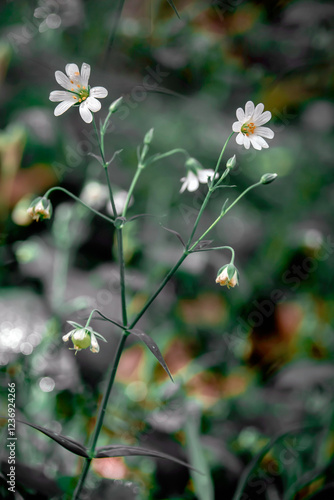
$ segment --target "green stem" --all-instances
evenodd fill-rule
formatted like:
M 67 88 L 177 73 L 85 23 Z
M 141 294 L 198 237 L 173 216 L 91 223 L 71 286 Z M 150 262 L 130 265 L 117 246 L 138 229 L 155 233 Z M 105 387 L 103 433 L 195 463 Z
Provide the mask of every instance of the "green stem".
M 189 250 L 191 252 L 198 244 L 213 228 L 237 202 L 248 192 L 252 189 L 263 184 L 260 182 L 257 183 L 247 188 L 224 212 L 223 211 L 220 215 L 202 235 L 192 246 Z
M 205 208 L 210 198 L 212 193 L 217 185 L 219 185 L 228 174 L 230 169 L 226 169 L 216 184 L 213 184 L 217 173 L 224 153 L 228 143 L 234 133 L 232 132 L 226 141 L 222 149 L 217 162 L 212 180 L 212 184 L 209 188 L 208 192 L 199 212 L 192 231 L 187 244 L 186 248 L 188 248 L 191 243 L 193 237 L 195 233 L 202 215 Z
M 168 273 L 156 291 L 150 298 L 146 303 L 143 308 L 137 315 L 130 325 L 128 330 L 130 330 L 134 327 L 144 314 L 149 307 L 165 286 L 180 266 L 185 259 L 189 254 L 190 253 L 186 250 L 185 249 L 182 255 L 178 261 L 174 266 Z
M 218 171 L 221 161 L 227 145 L 232 136 L 233 136 L 234 132 L 232 130 L 232 132 L 227 139 L 222 149 L 219 157 L 215 168 L 215 172 L 213 178 L 214 180 Z
M 79 198 L 78 197 L 74 195 L 69 191 L 64 188 L 56 186 L 48 190 L 44 195 L 45 198 L 49 198 L 48 197 L 52 192 L 57 190 L 65 193 L 76 201 L 98 216 L 111 223 L 114 224 L 114 220 L 111 218 L 102 214 L 85 203 Z
M 147 164 L 150 164 L 162 159 L 170 156 L 177 153 L 181 153 L 185 155 L 188 159 L 189 157 L 189 153 L 185 150 L 181 148 L 178 148 L 174 149 L 165 153 L 159 154 L 151 160 L 150 161 L 150 157 L 147 161 Z
M 131 197 L 137 182 L 142 170 L 143 170 L 143 168 L 140 163 L 137 168 L 136 172 L 133 178 L 128 192 L 123 211 L 122 216 L 125 217 L 126 217 L 127 210 L 130 202 Z
M 89 327 L 90 323 L 91 320 L 94 313 L 94 312 L 98 312 L 98 309 L 93 309 L 90 314 L 88 319 L 87 320 L 85 327 L 85 328 Z
M 98 439 L 103 423 L 110 394 L 112 389 L 116 374 L 118 366 L 121 356 L 128 334 L 127 332 L 123 332 L 117 349 L 114 361 L 112 365 L 108 374 L 109 381 L 108 382 L 107 388 L 104 394 L 99 411 L 96 424 L 93 435 L 92 435 L 90 448 L 89 457 L 85 459 L 85 463 L 78 483 L 73 496 L 73 500 L 78 500 L 83 486 L 90 467 L 91 462 L 94 457 L 94 453 Z

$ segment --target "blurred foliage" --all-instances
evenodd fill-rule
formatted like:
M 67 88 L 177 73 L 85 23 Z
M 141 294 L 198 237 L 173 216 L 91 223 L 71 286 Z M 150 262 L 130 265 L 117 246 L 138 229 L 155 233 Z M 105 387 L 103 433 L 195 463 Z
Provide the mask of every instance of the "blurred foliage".
M 250 99 L 272 111 L 275 136 L 268 151 L 245 151 L 231 139 L 225 157 L 237 156 L 237 166 L 229 176 L 235 190 L 221 190 L 209 205 L 200 226 L 204 230 L 218 214 L 227 195 L 232 200 L 265 172 L 278 172 L 276 182 L 253 191 L 226 216 L 212 235 L 216 244 L 234 246 L 241 285 L 231 291 L 215 285 L 216 272 L 229 258 L 224 252 L 192 254 L 141 321 L 140 327 L 156 341 L 176 382 L 173 386 L 153 356 L 132 336 L 122 358 L 99 444 L 142 444 L 194 462 L 212 473 L 206 479 L 216 498 L 232 499 L 239 483 L 244 489 L 244 499 L 320 499 L 332 494 L 334 479 L 334 420 L 333 252 L 334 140 L 334 5 L 327 1 L 252 0 L 174 1 L 180 20 L 166 0 L 131 0 L 105 3 L 79 0 L 6 1 L 0 7 L 0 247 L 1 321 L 0 325 L 1 415 L 7 415 L 7 383 L 15 380 L 17 417 L 73 438 L 87 446 L 104 386 L 103 379 L 120 333 L 102 321 L 93 321 L 95 329 L 108 339 L 98 355 L 82 351 L 75 357 L 61 341 L 68 319 L 80 322 L 94 306 L 110 317 L 120 317 L 119 287 L 113 235 L 109 226 L 59 192 L 51 198 L 56 211 L 53 220 L 32 224 L 25 214 L 31 200 L 58 184 L 79 196 L 89 180 L 104 181 L 101 167 L 87 152 L 97 153 L 97 145 L 90 127 L 82 122 L 75 108 L 56 119 L 48 96 L 57 86 L 53 74 L 70 62 L 91 64 L 91 84 L 108 87 L 109 95 L 98 116 L 104 119 L 108 105 L 123 94 L 125 103 L 115 116 L 106 139 L 108 157 L 123 148 L 110 167 L 111 178 L 121 204 L 136 168 L 136 149 L 149 129 L 154 127 L 153 154 L 183 147 L 206 168 L 213 168 L 235 117 L 235 110 Z M 183 157 L 177 154 L 143 171 L 128 214 L 154 213 L 125 226 L 128 300 L 131 314 L 136 314 L 181 252 L 179 241 L 160 227 L 159 222 L 187 238 L 206 190 L 179 195 L 180 179 L 185 174 Z M 87 484 L 89 498 L 202 500 L 205 484 L 177 464 L 142 457 L 95 459 Z M 18 425 L 16 480 L 22 498 L 60 498 L 73 485 L 81 469 L 81 460 L 34 430 Z M 0 498 L 13 498 L 6 488 L 7 454 L 3 446 L 0 482 Z M 111 213 L 102 190 L 96 201 L 105 214 Z M 6 425 L 1 434 L 5 444 Z

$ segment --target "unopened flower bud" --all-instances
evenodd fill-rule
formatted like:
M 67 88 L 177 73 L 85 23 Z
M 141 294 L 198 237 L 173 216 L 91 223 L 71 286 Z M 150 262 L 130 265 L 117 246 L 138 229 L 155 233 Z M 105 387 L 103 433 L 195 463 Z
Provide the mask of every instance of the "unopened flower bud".
M 233 169 L 235 167 L 236 163 L 236 155 L 235 155 L 229 159 L 226 164 L 226 168 L 231 169 Z
M 261 177 L 260 182 L 263 184 L 268 184 L 272 182 L 276 179 L 277 175 L 276 173 L 267 173 L 269 174 L 265 174 Z
M 75 326 L 75 329 L 64 335 L 61 339 L 66 343 L 70 338 L 73 343 L 73 348 L 71 348 L 77 352 L 81 350 L 90 347 L 90 350 L 94 353 L 98 353 L 100 349 L 97 339 L 97 337 L 105 342 L 107 342 L 103 336 L 96 332 L 94 332 L 92 328 L 87 325 L 84 327 L 77 323 L 71 321 L 67 321 L 73 326 Z
M 234 287 L 239 284 L 238 281 L 238 272 L 236 268 L 233 264 L 229 264 L 224 266 L 218 271 L 218 272 L 216 280 L 216 283 L 218 283 L 222 286 L 227 286 L 227 288 Z
M 46 198 L 42 197 L 38 197 L 31 203 L 29 208 L 28 208 L 27 212 L 32 218 L 32 219 L 37 221 L 46 219 L 50 219 L 52 214 L 52 206 L 50 200 Z
M 150 145 L 151 142 L 153 138 L 154 129 L 152 127 L 146 134 L 144 138 L 144 141 L 143 141 L 145 145 Z
M 122 104 L 123 100 L 123 97 L 120 97 L 111 104 L 109 108 L 109 112 L 111 113 L 115 113 L 119 109 Z

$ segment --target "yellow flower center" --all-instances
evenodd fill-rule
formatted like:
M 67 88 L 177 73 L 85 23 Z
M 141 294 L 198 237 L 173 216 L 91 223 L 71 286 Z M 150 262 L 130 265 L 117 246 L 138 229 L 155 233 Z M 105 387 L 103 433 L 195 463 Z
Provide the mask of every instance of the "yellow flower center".
M 241 130 L 242 133 L 248 136 L 251 134 L 254 134 L 256 127 L 254 123 L 252 122 L 250 122 L 250 123 L 242 125 Z
M 74 94 L 73 99 L 80 103 L 85 100 L 89 97 L 89 89 L 88 89 L 84 86 L 77 84 L 76 87 L 71 87 L 71 93 L 72 91 L 75 95 Z M 70 82 L 73 83 L 73 81 Z

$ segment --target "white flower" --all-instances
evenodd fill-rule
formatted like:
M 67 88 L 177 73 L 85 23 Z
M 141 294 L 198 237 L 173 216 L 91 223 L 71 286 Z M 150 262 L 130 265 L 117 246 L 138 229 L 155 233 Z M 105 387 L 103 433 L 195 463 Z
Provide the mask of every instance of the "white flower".
M 80 73 L 77 64 L 67 64 L 65 70 L 67 75 L 60 71 L 55 71 L 55 77 L 58 84 L 66 90 L 51 91 L 49 98 L 52 102 L 61 102 L 56 107 L 53 115 L 58 116 L 62 114 L 74 105 L 79 105 L 79 111 L 82 119 L 87 123 L 91 123 L 93 118 L 92 113 L 101 110 L 101 104 L 96 98 L 104 98 L 108 95 L 108 91 L 103 87 L 96 87 L 90 88 L 88 84 L 90 73 L 90 66 L 83 62 Z
M 271 113 L 268 111 L 263 112 L 264 106 L 261 102 L 255 107 L 253 101 L 248 101 L 245 107 L 245 111 L 241 108 L 237 109 L 236 114 L 238 121 L 233 123 L 232 128 L 234 132 L 238 132 L 236 139 L 237 144 L 242 145 L 247 149 L 249 149 L 251 144 L 255 149 L 260 150 L 264 148 L 270 147 L 264 138 L 271 139 L 274 137 L 274 133 L 270 128 L 261 126 L 271 120 Z
M 46 219 L 50 219 L 52 214 L 52 206 L 50 200 L 46 198 L 38 197 L 31 204 L 27 211 L 28 214 L 32 219 L 37 221 Z
M 196 173 L 191 169 L 189 169 L 186 177 L 180 179 L 183 184 L 181 185 L 180 193 L 183 193 L 186 189 L 190 192 L 195 192 L 198 188 L 200 183 L 204 184 L 207 183 L 208 177 L 212 178 L 214 174 L 214 170 L 210 169 L 196 169 Z
M 216 279 L 216 283 L 218 283 L 222 286 L 227 286 L 227 288 L 234 287 L 239 284 L 238 279 L 238 271 L 234 267 L 234 272 L 231 278 L 229 278 L 228 273 L 228 265 L 227 265 L 222 268 L 219 271 Z

